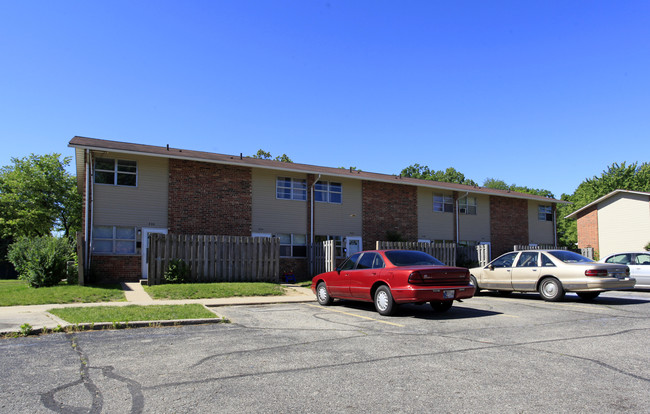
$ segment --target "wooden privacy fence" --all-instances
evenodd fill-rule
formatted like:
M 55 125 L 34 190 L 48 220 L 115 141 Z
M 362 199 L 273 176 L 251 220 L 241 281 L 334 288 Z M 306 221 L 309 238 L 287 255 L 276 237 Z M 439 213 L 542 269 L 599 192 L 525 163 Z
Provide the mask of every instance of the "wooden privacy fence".
M 188 265 L 191 282 L 277 282 L 279 277 L 280 238 L 228 236 L 164 234 L 152 233 L 149 237 L 149 249 L 147 253 L 148 263 L 148 285 L 155 285 L 164 283 L 164 273 L 168 270 L 171 259 L 182 259 Z
M 477 259 L 479 266 L 486 266 L 490 261 L 490 246 L 491 245 L 487 244 L 476 245 Z
M 414 242 L 398 242 L 376 241 L 376 250 L 393 249 L 416 250 L 430 254 L 448 266 L 456 266 L 456 243 L 436 243 Z
M 318 274 L 335 270 L 336 266 L 336 259 L 335 240 L 329 240 L 319 243 L 314 243 L 313 247 L 314 251 L 314 268 L 313 275 L 318 275 Z
M 567 250 L 567 248 L 565 247 L 559 247 L 552 244 L 540 244 L 536 245 L 514 245 L 513 248 L 514 251 L 531 250 Z

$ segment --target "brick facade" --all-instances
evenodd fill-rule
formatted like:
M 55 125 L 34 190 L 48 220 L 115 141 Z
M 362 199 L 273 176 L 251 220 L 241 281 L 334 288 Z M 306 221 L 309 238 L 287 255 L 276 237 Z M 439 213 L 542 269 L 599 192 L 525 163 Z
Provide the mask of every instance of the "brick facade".
M 494 196 L 490 196 L 490 227 L 492 250 L 492 258 L 496 257 L 502 254 L 513 250 L 513 246 L 519 244 L 529 244 L 528 213 L 528 204 L 527 200 Z
M 388 231 L 398 233 L 405 240 L 410 241 L 417 240 L 418 221 L 417 214 L 417 188 L 413 186 L 369 181 L 363 181 L 362 186 L 362 228 L 363 250 L 375 249 L 375 241 L 380 240 L 386 240 L 386 235 Z
M 96 278 L 98 282 L 116 282 L 127 281 L 131 282 L 140 280 L 142 272 L 141 265 L 141 256 L 137 255 L 116 255 L 112 256 L 108 255 L 92 255 L 91 267 L 92 278 Z
M 190 234 L 205 234 L 247 236 L 251 235 L 252 217 L 252 172 L 251 168 L 193 161 L 169 159 L 169 208 L 168 223 L 169 231 L 173 233 Z
M 598 211 L 597 206 L 594 206 L 580 213 L 577 219 L 577 227 L 578 247 L 580 248 L 593 247 L 595 251 L 599 251 L 598 215 Z

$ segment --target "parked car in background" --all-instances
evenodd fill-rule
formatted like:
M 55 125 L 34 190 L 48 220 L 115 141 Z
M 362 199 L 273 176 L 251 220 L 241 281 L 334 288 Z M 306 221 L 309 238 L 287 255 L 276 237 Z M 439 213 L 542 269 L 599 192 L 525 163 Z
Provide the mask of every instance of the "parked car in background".
M 336 270 L 315 276 L 312 281 L 312 288 L 320 305 L 330 305 L 334 299 L 347 299 L 374 303 L 376 310 L 383 315 L 392 315 L 399 304 L 408 303 L 422 304 L 429 302 L 435 311 L 444 312 L 451 308 L 454 300 L 470 298 L 474 295 L 474 287 L 470 284 L 469 269 L 448 266 L 426 253 L 420 251 L 402 250 L 361 251 L 351 256 Z
M 650 289 L 650 252 L 645 251 L 643 252 L 628 252 L 612 254 L 600 260 L 600 262 L 606 263 L 627 265 L 630 269 L 630 276 L 636 279 L 635 289 Z
M 635 279 L 631 278 L 628 266 L 619 264 L 599 263 L 574 252 L 563 250 L 530 250 L 510 252 L 505 254 L 494 260 L 484 267 L 478 267 L 470 269 L 472 283 L 476 286 L 477 290 L 484 289 L 494 290 L 504 293 L 509 293 L 515 291 L 537 291 L 545 301 L 561 301 L 566 292 L 574 292 L 584 300 L 593 300 L 602 292 L 607 290 L 628 289 L 633 288 L 635 284 Z

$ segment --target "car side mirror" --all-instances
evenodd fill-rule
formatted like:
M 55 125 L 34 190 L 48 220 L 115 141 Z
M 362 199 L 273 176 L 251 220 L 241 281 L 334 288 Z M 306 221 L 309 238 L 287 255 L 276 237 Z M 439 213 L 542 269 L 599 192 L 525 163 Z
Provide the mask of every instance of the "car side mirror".
M 342 268 L 338 267 L 334 270 L 339 274 L 340 274 L 341 270 L 341 269 Z
M 494 270 L 494 267 L 491 263 L 489 266 L 488 264 L 488 269 L 492 271 Z

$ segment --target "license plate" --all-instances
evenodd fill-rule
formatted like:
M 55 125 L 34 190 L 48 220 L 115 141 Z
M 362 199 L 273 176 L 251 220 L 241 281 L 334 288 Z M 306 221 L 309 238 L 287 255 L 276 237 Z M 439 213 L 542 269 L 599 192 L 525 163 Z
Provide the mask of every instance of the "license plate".
M 455 296 L 455 290 L 443 290 L 443 298 L 446 299 L 453 299 Z

